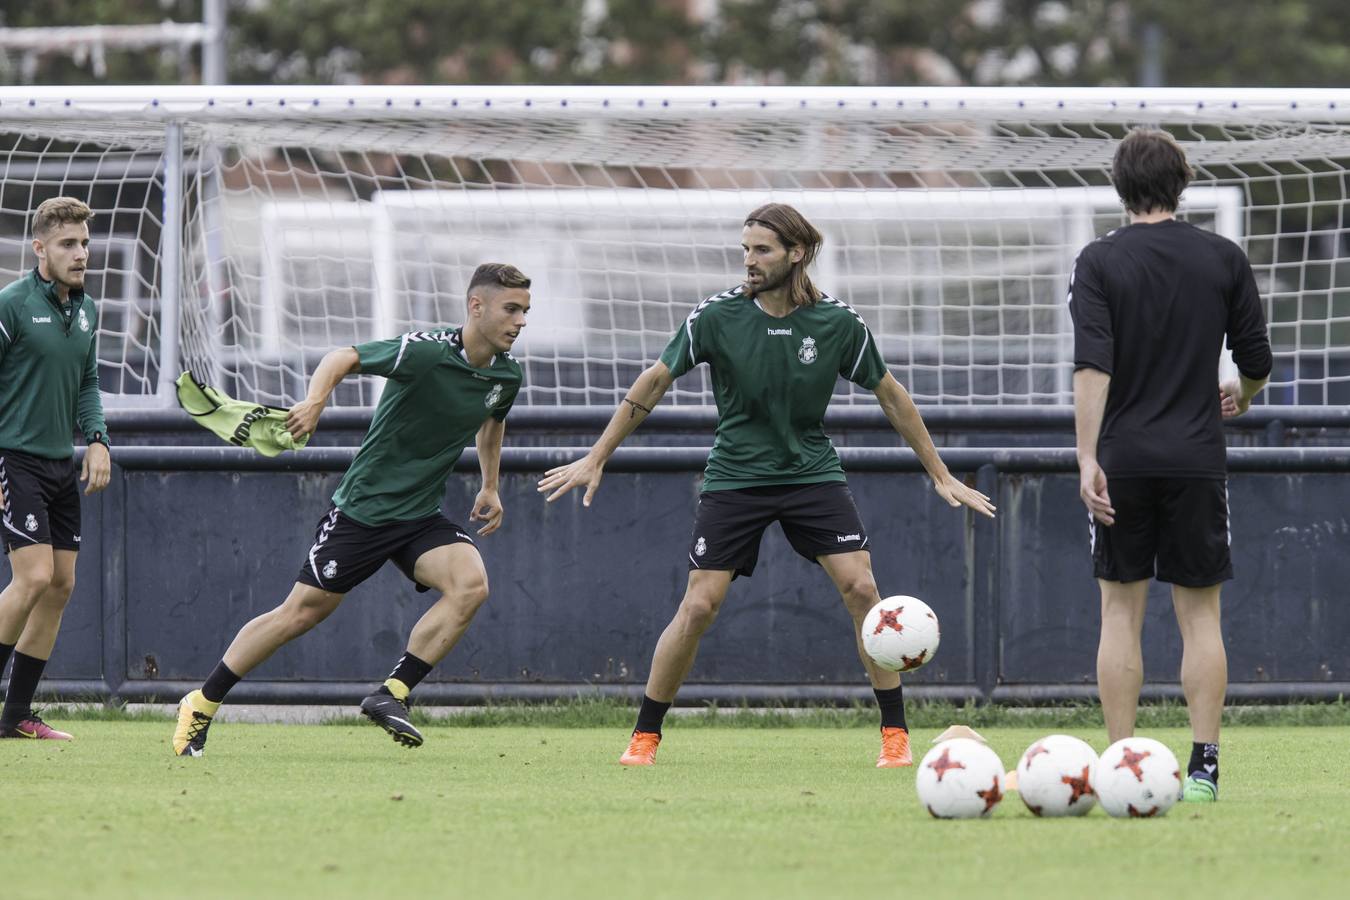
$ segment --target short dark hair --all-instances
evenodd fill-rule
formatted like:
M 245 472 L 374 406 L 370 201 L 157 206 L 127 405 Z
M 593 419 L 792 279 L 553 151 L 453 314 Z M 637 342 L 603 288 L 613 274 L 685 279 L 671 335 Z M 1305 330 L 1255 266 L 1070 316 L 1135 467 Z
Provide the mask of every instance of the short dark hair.
M 1176 210 L 1182 193 L 1194 176 L 1184 151 L 1169 133 L 1158 130 L 1135 128 L 1128 133 L 1117 148 L 1112 162 L 1111 181 L 1128 211 L 1137 214 L 1145 214 L 1156 208 L 1171 212 Z
M 476 268 L 470 280 L 467 290 L 466 297 L 474 292 L 476 288 L 487 286 L 498 288 L 509 288 L 528 289 L 531 284 L 531 279 L 523 274 L 519 269 L 512 265 L 501 263 L 483 263 Z
M 78 199 L 65 196 L 50 198 L 39 205 L 34 213 L 32 225 L 33 236 L 40 239 L 65 224 L 80 224 L 90 221 L 94 214 L 88 205 Z

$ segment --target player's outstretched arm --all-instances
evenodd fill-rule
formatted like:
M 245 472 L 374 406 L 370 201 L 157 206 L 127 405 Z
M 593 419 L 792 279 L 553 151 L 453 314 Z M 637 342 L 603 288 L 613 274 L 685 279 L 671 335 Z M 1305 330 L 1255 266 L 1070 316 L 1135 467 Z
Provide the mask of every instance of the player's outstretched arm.
M 566 465 L 548 470 L 538 484 L 538 492 L 547 493 L 546 501 L 552 502 L 575 487 L 586 486 L 582 506 L 589 506 L 601 480 L 605 463 L 626 437 L 639 426 L 668 390 L 674 379 L 666 365 L 658 361 L 638 377 L 619 406 L 601 436 L 584 457 Z
M 1109 526 L 1114 524 L 1114 511 L 1109 497 L 1107 479 L 1097 460 L 1098 441 L 1111 379 L 1110 375 L 1096 369 L 1086 367 L 1075 370 L 1073 378 L 1077 459 L 1080 471 L 1080 496 L 1094 518 Z
M 952 507 L 964 506 L 992 518 L 996 510 L 989 497 L 969 487 L 951 474 L 941 459 L 916 407 L 906 389 L 888 372 L 874 391 L 890 423 L 913 450 L 933 481 L 936 492 Z
M 331 350 L 322 360 L 312 376 L 308 393 L 305 399 L 296 404 L 289 410 L 286 422 L 287 430 L 297 439 L 316 430 L 320 414 L 332 392 L 346 376 L 360 371 L 360 358 L 354 346 Z
M 482 477 L 482 486 L 475 500 L 470 516 L 470 521 L 481 521 L 485 523 L 476 533 L 481 536 L 490 534 L 498 529 L 502 523 L 503 511 L 498 489 L 500 458 L 506 423 L 489 416 L 481 426 L 476 436 L 476 444 Z

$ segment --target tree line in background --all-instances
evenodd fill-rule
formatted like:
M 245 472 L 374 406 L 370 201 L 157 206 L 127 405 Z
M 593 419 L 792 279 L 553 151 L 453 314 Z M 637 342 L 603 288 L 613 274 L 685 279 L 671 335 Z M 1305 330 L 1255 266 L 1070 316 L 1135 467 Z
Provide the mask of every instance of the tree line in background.
M 1350 81 L 1350 22 L 1342 0 L 888 0 L 377 0 L 228 0 L 228 78 L 233 83 L 696 83 L 880 85 L 1123 85 L 1153 82 L 1190 86 L 1342 86 Z M 195 52 L 106 50 L 99 60 L 54 49 L 22 59 L 12 50 L 0 58 L 0 83 L 195 83 L 200 58 Z M 202 0 L 48 0 L 0 8 L 0 28 L 200 21 Z

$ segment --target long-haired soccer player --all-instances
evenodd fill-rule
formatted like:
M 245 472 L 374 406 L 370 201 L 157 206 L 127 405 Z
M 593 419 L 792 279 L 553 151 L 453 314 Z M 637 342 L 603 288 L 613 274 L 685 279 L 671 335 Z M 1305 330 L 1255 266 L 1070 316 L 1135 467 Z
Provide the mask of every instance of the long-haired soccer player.
M 1132 735 L 1143 676 L 1141 634 L 1150 578 L 1171 583 L 1175 612 L 1183 640 L 1181 677 L 1194 737 L 1184 790 L 1186 800 L 1217 800 L 1219 728 L 1227 681 L 1226 657 L 1220 625 L 1220 587 L 1232 574 L 1223 418 L 1242 414 L 1265 384 L 1273 364 L 1264 315 L 1250 264 L 1240 248 L 1227 239 L 1177 220 L 1174 214 L 1192 173 L 1182 149 L 1163 131 L 1134 130 L 1118 145 L 1111 178 L 1128 212 L 1131 223 L 1089 244 L 1080 252 L 1071 275 L 1068 300 L 1075 327 L 1074 397 L 1081 496 L 1089 511 L 1094 571 L 1100 585 L 1102 618 L 1097 667 L 1100 697 L 1111 742 Z M 1220 352 L 1226 337 L 1241 377 L 1216 388 Z
M 292 591 L 281 605 L 245 624 L 205 683 L 182 699 L 171 747 L 176 755 L 201 756 L 212 718 L 231 687 L 284 644 L 309 630 L 335 610 L 343 596 L 391 560 L 422 590 L 436 590 L 442 595 L 413 627 L 406 650 L 385 682 L 361 703 L 361 712 L 407 747 L 420 747 L 424 738 L 408 719 L 407 695 L 455 645 L 489 592 L 484 564 L 466 529 L 447 520 L 440 510 L 446 479 L 466 445 L 476 441 L 483 481 L 469 518 L 483 523 L 479 536 L 497 531 L 504 515 L 498 493 L 498 470 L 506 417 L 522 384 L 522 369 L 508 352 L 524 327 L 530 304 L 530 280 L 512 265 L 486 264 L 477 267 L 468 287 L 466 323 L 460 329 L 411 333 L 329 352 L 314 373 L 307 397 L 290 409 L 287 426 L 295 437 L 313 432 L 329 395 L 346 375 L 359 372 L 388 378 L 369 431 L 322 519 Z
M 702 301 L 683 322 L 660 358 L 635 381 L 601 437 L 585 457 L 548 472 L 538 485 L 551 503 L 575 487 L 585 487 L 583 503 L 588 506 L 599 485 L 607 458 L 650 412 L 676 378 L 704 362 L 710 366 L 719 418 L 714 445 L 709 457 L 688 552 L 690 574 L 682 603 L 659 639 L 634 733 L 620 762 L 628 766 L 653 764 L 664 718 L 693 663 L 701 635 L 713 622 L 734 577 L 753 574 L 763 531 L 777 520 L 797 553 L 821 565 L 837 587 L 854 624 L 855 638 L 867 612 L 880 598 L 871 570 L 869 540 L 822 420 L 839 376 L 875 392 L 891 424 L 915 451 L 941 497 L 953 507 L 966 506 L 992 517 L 990 500 L 952 476 L 942 462 L 907 391 L 889 374 L 866 324 L 850 306 L 816 289 L 807 272 L 821 245 L 822 236 L 795 208 L 774 202 L 751 211 L 742 225 L 745 283 Z M 877 767 L 909 766 L 911 758 L 899 675 L 876 667 L 859 645 L 859 652 L 882 711 L 882 746 Z
M 14 664 L 0 720 L 0 737 L 68 740 L 71 736 L 47 726 L 30 708 L 40 678 L 54 646 L 63 613 L 73 589 L 81 532 L 81 508 L 71 435 L 77 426 L 88 443 L 80 478 L 86 482 L 86 495 L 102 490 L 110 480 L 110 461 L 100 396 L 96 350 L 97 314 L 93 300 L 84 293 L 92 212 L 81 200 L 61 196 L 42 202 L 34 213 L 32 229 L 37 266 L 0 293 L 0 473 L 0 534 L 12 568 L 12 580 L 0 595 L 0 675 L 12 654 Z

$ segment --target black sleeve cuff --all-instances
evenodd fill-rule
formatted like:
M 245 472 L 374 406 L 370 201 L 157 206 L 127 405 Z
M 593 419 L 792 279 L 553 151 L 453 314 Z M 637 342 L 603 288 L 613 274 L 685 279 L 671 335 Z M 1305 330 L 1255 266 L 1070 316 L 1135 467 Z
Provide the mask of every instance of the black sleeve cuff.
M 100 443 L 110 449 L 110 442 L 106 433 L 102 431 L 97 431 L 87 437 L 87 444 Z

